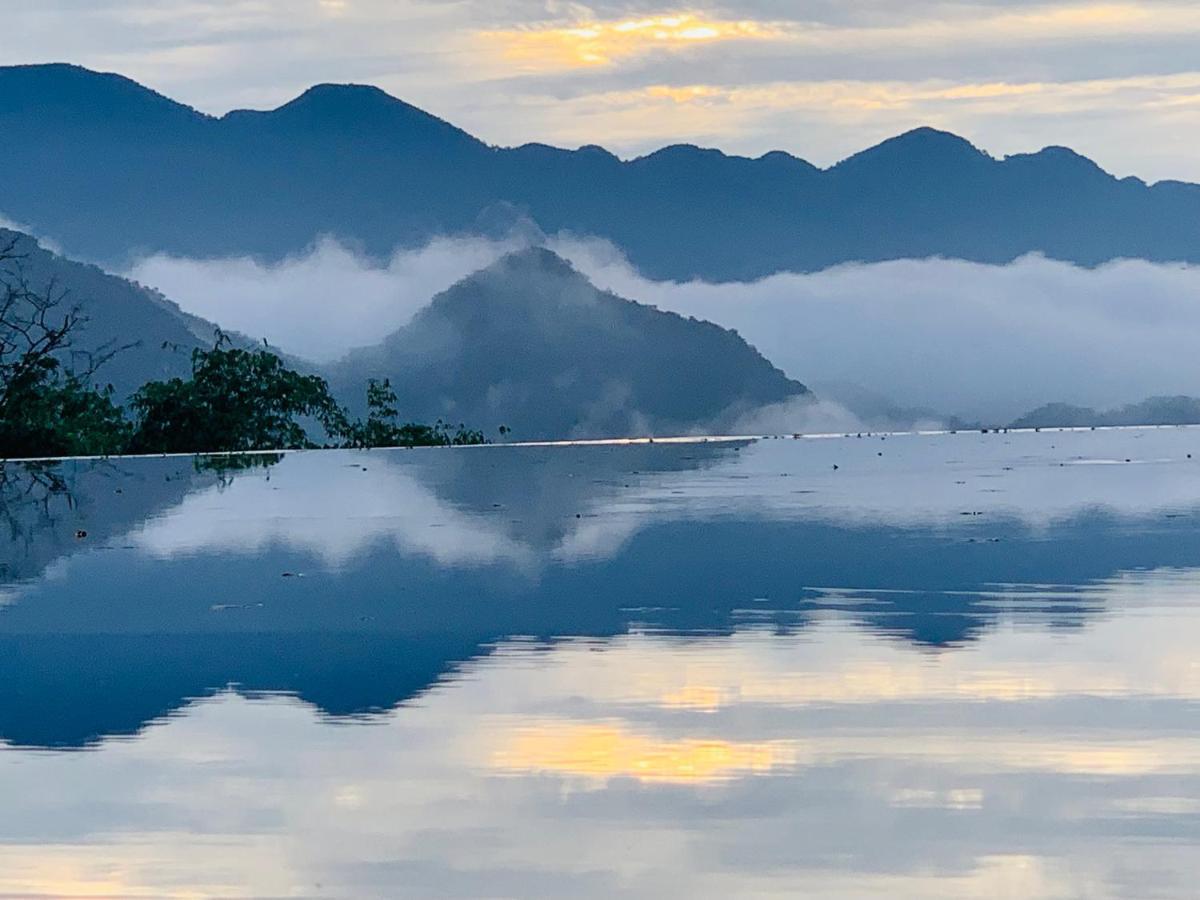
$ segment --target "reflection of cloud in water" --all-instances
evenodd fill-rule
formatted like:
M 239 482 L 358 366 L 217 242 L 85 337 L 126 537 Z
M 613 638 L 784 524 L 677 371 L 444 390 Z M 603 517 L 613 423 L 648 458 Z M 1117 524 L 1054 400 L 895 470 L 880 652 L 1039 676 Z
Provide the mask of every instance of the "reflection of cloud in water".
M 229 487 L 211 486 L 189 495 L 178 506 L 147 522 L 131 536 L 132 543 L 159 558 L 198 552 L 259 553 L 277 542 L 310 553 L 334 568 L 346 564 L 381 540 L 392 540 L 401 551 L 425 555 L 442 564 L 488 564 L 502 560 L 525 565 L 531 557 L 527 549 L 506 536 L 486 519 L 446 504 L 416 478 L 411 468 L 384 462 L 380 455 L 341 455 L 342 465 L 331 465 L 331 458 L 320 454 L 299 454 L 290 456 L 268 477 L 243 473 Z
M 924 654 L 856 627 L 834 614 L 802 636 L 751 629 L 723 639 L 634 634 L 606 642 L 513 642 L 367 727 L 334 727 L 293 698 L 220 695 L 148 728 L 136 741 L 113 741 L 86 755 L 9 752 L 0 757 L 0 893 L 172 894 L 185 888 L 199 894 L 389 896 L 399 883 L 418 896 L 792 896 L 798 888 L 824 896 L 952 897 L 1142 895 L 1128 873 L 1155 872 L 1160 894 L 1185 896 L 1200 875 L 1194 798 L 1200 795 L 1200 740 L 1189 718 L 1200 695 L 1193 655 L 1200 628 L 1200 572 L 1131 573 L 1089 589 L 1111 611 L 1082 630 L 1056 633 L 1004 623 L 956 654 Z
M 684 739 L 669 741 L 631 733 L 619 723 L 576 723 L 551 721 L 520 726 L 493 758 L 492 765 L 498 769 L 521 773 L 546 773 L 574 776 L 601 782 L 618 777 L 632 778 L 642 782 L 696 785 L 716 783 L 741 775 L 766 772 L 794 763 L 794 752 L 787 742 L 741 742 L 718 739 Z
M 1129 777 L 1159 773 L 1192 773 L 1200 769 L 1200 738 L 1095 741 L 1087 738 L 1050 740 L 1005 734 L 983 736 L 967 731 L 940 730 L 935 736 L 919 729 L 890 731 L 885 735 L 849 734 L 764 742 L 736 742 L 713 737 L 668 739 L 634 732 L 612 723 L 544 721 L 534 724 L 523 724 L 504 737 L 490 764 L 499 771 L 539 775 L 550 774 L 602 783 L 615 778 L 628 778 L 643 782 L 699 786 L 802 767 L 828 766 L 848 758 L 901 758 L 941 767 L 960 766 L 976 772 L 1028 772 Z
M 843 525 L 955 527 L 966 513 L 990 523 L 1004 518 L 1037 528 L 1093 508 L 1136 518 L 1200 504 L 1200 467 L 1186 456 L 1200 447 L 1200 433 L 1190 428 L 1148 431 L 875 437 L 680 446 L 647 448 L 485 448 L 454 452 L 391 452 L 291 455 L 267 476 L 246 472 L 226 488 L 206 487 L 135 531 L 133 542 L 156 556 L 204 552 L 252 553 L 278 543 L 310 553 L 332 567 L 342 566 L 380 541 L 391 540 L 399 551 L 426 556 L 444 565 L 484 565 L 503 562 L 521 567 L 613 557 L 631 536 L 651 525 L 687 519 L 811 520 Z M 1108 466 L 1085 465 L 1103 459 L 1117 462 Z
M 566 642 L 553 650 L 556 689 L 565 697 L 588 697 L 600 704 L 616 704 L 635 717 L 645 710 L 682 710 L 712 714 L 749 705 L 782 708 L 893 703 L 968 703 L 1044 701 L 1065 697 L 1116 698 L 1137 694 L 1147 698 L 1200 701 L 1200 672 L 1193 649 L 1200 632 L 1200 570 L 1169 570 L 1145 573 L 1126 573 L 1077 593 L 1089 606 L 1112 611 L 1089 622 L 1087 629 L 1071 641 L 1058 632 L 1036 627 L 1020 607 L 1005 608 L 1006 595 L 1024 600 L 1029 594 L 995 592 L 1000 621 L 970 648 L 931 657 L 874 632 L 847 627 L 846 619 L 828 614 L 803 637 L 803 654 L 797 654 L 796 638 L 762 630 L 744 630 L 730 637 L 677 641 L 651 634 L 634 634 L 616 639 L 599 653 L 592 642 Z M 522 654 L 519 645 L 508 652 Z
M 632 475 L 625 464 L 647 465 L 647 448 L 636 448 L 629 457 L 614 458 L 604 450 L 477 448 L 459 451 L 380 451 L 369 453 L 293 453 L 268 473 L 242 473 L 228 486 L 213 485 L 187 496 L 179 505 L 146 522 L 130 538 L 135 545 L 158 558 L 200 552 L 257 553 L 277 543 L 313 554 L 331 568 L 345 565 L 381 541 L 390 540 L 402 552 L 426 556 L 443 565 L 483 565 L 505 562 L 527 569 L 540 557 L 563 560 L 611 555 L 634 530 L 651 507 L 632 490 L 628 504 L 614 499 L 617 477 L 633 483 L 672 477 L 672 470 L 699 465 L 725 444 L 677 451 L 649 448 L 650 458 L 663 461 L 653 469 Z

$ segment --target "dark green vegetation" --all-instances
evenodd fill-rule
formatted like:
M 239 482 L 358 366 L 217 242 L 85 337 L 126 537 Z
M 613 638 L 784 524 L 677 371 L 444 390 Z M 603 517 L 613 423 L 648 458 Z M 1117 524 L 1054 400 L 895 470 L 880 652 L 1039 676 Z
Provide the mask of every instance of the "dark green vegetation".
M 312 420 L 334 439 L 347 434 L 347 422 L 321 377 L 294 372 L 267 349 L 249 350 L 222 346 L 225 342 L 223 334 L 213 350 L 193 350 L 192 376 L 145 384 L 130 400 L 136 426 L 129 450 L 140 453 L 153 452 L 235 451 L 315 447 L 300 419 Z
M 0 438 L 0 455 L 15 455 L 34 447 L 40 455 L 68 455 L 118 452 L 128 440 L 129 427 L 119 409 L 111 403 L 112 387 L 96 388 L 90 382 L 96 369 L 121 348 L 106 347 L 95 353 L 75 353 L 71 340 L 84 321 L 79 309 L 66 306 L 60 289 L 51 281 L 43 294 L 34 288 L 22 266 L 16 238 L 0 235 Z
M 1011 424 L 1011 428 L 1094 427 L 1150 425 L 1187 425 L 1200 424 L 1200 398 L 1185 396 L 1156 397 L 1115 409 L 1104 411 L 1062 403 L 1047 404 L 1021 417 Z
M 416 418 L 511 424 L 521 439 L 615 436 L 721 429 L 752 409 L 809 395 L 806 387 L 778 370 L 735 332 L 704 321 L 684 317 L 600 291 L 564 260 L 543 248 L 512 254 L 435 297 L 410 323 L 374 347 L 355 352 L 330 369 L 330 381 L 339 396 L 354 397 L 355 387 L 377 372 L 386 375 L 397 388 L 400 406 Z
M 337 403 L 323 378 L 294 371 L 266 347 L 250 349 L 235 346 L 219 331 L 216 347 L 192 350 L 189 374 L 144 384 L 130 399 L 131 418 L 115 400 L 114 386 L 98 382 L 106 365 L 133 348 L 108 343 L 93 352 L 75 344 L 89 323 L 86 314 L 52 282 L 42 291 L 27 276 L 19 241 L 11 238 L 0 246 L 0 457 L 36 457 L 126 453 L 218 452 L 318 447 L 309 430 L 314 430 L 326 445 L 348 447 L 483 444 L 483 434 L 439 422 L 433 426 L 400 423 L 389 383 L 368 382 L 368 419 L 356 422 Z
M 0 457 L 31 457 L 136 453 L 216 453 L 328 447 L 359 448 L 390 446 L 455 446 L 487 443 L 483 434 L 460 425 L 400 423 L 389 383 L 368 383 L 368 419 L 355 421 L 337 403 L 323 378 L 293 371 L 268 349 L 247 350 L 223 345 L 221 341 L 212 350 L 194 350 L 192 376 L 145 384 L 130 400 L 131 419 L 112 399 L 111 389 L 97 390 L 49 356 L 34 367 L 39 377 L 0 384 L 6 400 L 0 412 Z M 0 366 L 0 377 L 6 377 L 10 369 Z
M 481 432 L 439 421 L 434 425 L 400 422 L 395 395 L 387 381 L 367 380 L 367 419 L 355 420 L 337 402 L 323 377 L 294 371 L 266 347 L 250 350 L 229 346 L 223 333 L 211 350 L 194 350 L 191 377 L 146 384 L 130 400 L 134 424 L 127 450 L 136 453 L 234 452 L 279 449 L 308 449 L 324 446 L 359 448 L 394 446 L 461 446 L 487 443 Z M 323 444 L 316 443 L 309 431 L 325 436 Z
M 319 235 L 332 234 L 381 257 L 436 235 L 486 231 L 526 216 L 547 233 L 566 231 L 611 239 L 649 277 L 664 279 L 744 280 L 782 271 L 812 271 L 844 262 L 940 256 L 1003 264 L 1031 251 L 1089 266 L 1117 258 L 1200 262 L 1200 185 L 1115 178 L 1065 147 L 996 160 L 955 135 L 924 129 L 904 134 L 824 170 L 783 152 L 749 160 L 691 146 L 674 146 L 626 163 L 598 146 L 569 151 L 536 144 L 510 149 L 490 147 L 460 129 L 371 87 L 320 85 L 276 110 L 209 117 L 121 77 L 59 65 L 0 68 L 0 133 L 5 134 L 4 166 L 0 167 L 0 209 L 61 241 L 70 253 L 121 267 L 135 252 L 162 250 L 193 257 L 252 254 L 276 258 L 305 250 Z

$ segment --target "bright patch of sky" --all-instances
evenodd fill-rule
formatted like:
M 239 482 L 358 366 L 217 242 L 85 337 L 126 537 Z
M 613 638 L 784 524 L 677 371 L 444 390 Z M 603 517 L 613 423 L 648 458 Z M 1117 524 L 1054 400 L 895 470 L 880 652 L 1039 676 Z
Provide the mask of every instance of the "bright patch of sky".
M 780 148 L 825 165 L 912 126 L 932 125 L 960 133 L 996 156 L 1065 143 L 1119 175 L 1200 180 L 1200 162 L 1193 149 L 1200 134 L 1200 5 L 1174 0 L 1099 3 L 1094 0 L 699 0 L 679 5 L 648 0 L 227 0 L 45 0 L 6 12 L 0 64 L 63 60 L 122 73 L 207 112 L 276 106 L 322 81 L 371 82 L 494 143 L 506 145 L 535 140 L 566 145 L 600 143 L 627 157 L 673 142 L 696 142 L 751 156 Z

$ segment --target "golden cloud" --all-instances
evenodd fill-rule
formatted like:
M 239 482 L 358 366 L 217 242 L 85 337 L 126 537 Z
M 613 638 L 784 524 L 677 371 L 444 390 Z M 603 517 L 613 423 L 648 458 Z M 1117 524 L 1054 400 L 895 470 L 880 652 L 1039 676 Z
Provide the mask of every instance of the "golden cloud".
M 769 24 L 749 20 L 729 21 L 706 19 L 693 14 L 680 13 L 617 21 L 581 23 L 565 27 L 521 28 L 481 32 L 479 37 L 490 49 L 498 49 L 506 61 L 529 70 L 550 70 L 602 66 L 652 50 L 677 48 L 693 45 L 736 40 L 768 40 L 782 35 L 778 28 Z
M 665 12 L 648 17 L 497 29 L 477 33 L 487 53 L 529 72 L 605 66 L 651 51 L 720 42 L 783 40 L 802 53 L 806 48 L 828 52 L 865 52 L 881 48 L 907 47 L 913 49 L 951 45 L 992 45 L 1023 41 L 1077 41 L 1118 36 L 1190 33 L 1200 31 L 1200 10 L 1193 4 L 1178 3 L 1158 5 L 1152 10 L 1135 3 L 1050 4 L 1033 10 L 1003 12 L 990 16 L 966 16 L 916 20 L 883 27 L 838 27 L 752 20 L 720 20 L 687 11 Z

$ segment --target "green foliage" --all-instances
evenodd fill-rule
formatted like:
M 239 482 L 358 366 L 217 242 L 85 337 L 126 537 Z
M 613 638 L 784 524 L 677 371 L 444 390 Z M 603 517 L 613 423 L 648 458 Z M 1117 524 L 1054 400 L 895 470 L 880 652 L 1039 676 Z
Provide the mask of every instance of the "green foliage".
M 308 418 L 323 427 L 328 435 L 341 438 L 351 426 L 321 377 L 300 374 L 285 367 L 280 358 L 266 350 L 223 349 L 226 338 L 222 334 L 213 350 L 193 350 L 191 378 L 147 383 L 130 401 L 135 417 L 135 430 L 130 448 L 134 452 L 230 452 L 317 447 L 298 418 Z
M 46 358 L 41 364 L 22 373 L 20 377 L 8 383 L 0 401 L 0 458 L 114 454 L 122 452 L 128 443 L 132 430 L 121 409 L 111 401 L 111 388 L 97 390 L 73 374 L 62 372 L 55 359 Z
M 99 392 L 88 382 L 95 370 L 108 356 L 82 355 L 87 364 L 81 374 L 63 367 L 62 358 L 70 354 L 72 333 L 85 322 L 77 307 L 63 307 L 66 296 L 51 283 L 43 292 L 32 289 L 26 277 L 13 241 L 0 248 L 0 458 L 112 453 L 120 450 L 128 440 L 129 428 L 120 409 L 111 402 L 112 387 Z
M 368 416 L 366 420 L 350 424 L 347 434 L 346 446 L 363 448 L 376 447 L 456 446 L 485 444 L 486 440 L 481 432 L 467 429 L 464 425 L 452 426 L 440 420 L 433 426 L 411 423 L 400 423 L 396 406 L 397 397 L 388 380 L 369 379 L 367 389 Z
M 368 384 L 368 420 L 354 422 L 337 403 L 323 378 L 294 372 L 266 347 L 255 349 L 234 348 L 220 331 L 213 349 L 192 351 L 192 376 L 145 384 L 131 399 L 132 423 L 113 401 L 113 387 L 99 389 L 92 384 L 95 371 L 118 351 L 107 347 L 98 354 L 82 354 L 72 349 L 72 335 L 87 322 L 77 307 L 63 308 L 64 295 L 51 285 L 44 291 L 31 290 L 12 246 L 0 247 L 0 458 L 40 457 L 134 453 L 236 453 L 317 447 L 308 429 L 316 430 L 323 446 L 365 447 L 392 446 L 445 446 L 485 443 L 482 433 L 439 421 L 433 426 L 399 422 L 396 395 L 387 381 Z M 253 458 L 216 458 L 203 464 L 228 471 L 258 461 Z M 86 360 L 81 372 L 65 367 L 64 358 Z

